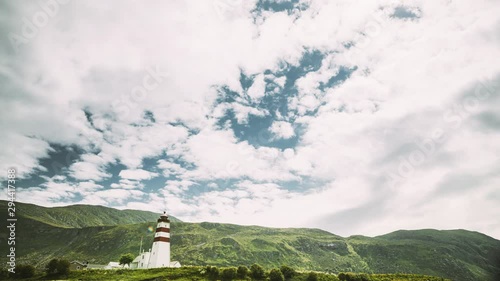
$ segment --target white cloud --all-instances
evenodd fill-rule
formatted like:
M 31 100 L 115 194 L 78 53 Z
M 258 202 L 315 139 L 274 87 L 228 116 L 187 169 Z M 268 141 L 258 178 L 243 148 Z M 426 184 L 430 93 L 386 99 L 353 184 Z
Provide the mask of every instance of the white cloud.
M 173 163 L 162 159 L 158 161 L 158 163 L 157 167 L 163 170 L 163 175 L 166 177 L 168 177 L 172 175 L 178 175 L 184 173 L 186 170 L 180 165 L 176 163 Z
M 0 141 L 3 147 L 10 147 L 13 149 L 5 149 L 0 155 L 0 168 L 4 171 L 8 171 L 6 170 L 15 167 L 17 173 L 17 177 L 24 177 L 33 172 L 39 167 L 38 163 L 38 159 L 48 156 L 48 152 L 50 149 L 49 144 L 45 141 L 12 133 L 13 134 L 7 134 L 2 137 Z
M 267 115 L 270 113 L 266 110 L 238 103 L 220 103 L 214 110 L 213 118 L 220 118 L 226 115 L 228 110 L 232 110 L 239 125 L 240 124 L 247 124 L 250 115 L 262 117 Z
M 275 135 L 274 138 L 279 139 L 287 139 L 291 138 L 296 135 L 295 134 L 293 126 L 289 122 L 281 121 L 274 121 L 270 128 L 270 132 L 271 132 Z
M 119 204 L 117 205 L 123 204 L 127 201 L 132 199 L 133 200 L 140 200 L 144 194 L 143 192 L 138 190 L 120 189 L 108 189 L 106 190 L 102 190 L 87 194 L 86 195 L 83 200 L 78 203 L 83 204 L 102 205 Z
M 133 180 L 139 180 L 137 181 L 144 180 L 148 180 L 157 176 L 159 175 L 156 173 L 140 169 L 135 169 L 137 170 L 124 170 L 120 171 L 119 176 L 124 179 Z
M 491 59 L 499 56 L 498 18 L 500 3 L 493 1 L 408 1 L 404 4 L 422 12 L 418 20 L 405 20 L 389 17 L 396 4 L 388 0 L 369 2 L 313 0 L 308 9 L 296 14 L 264 12 L 254 21 L 251 12 L 256 1 L 248 1 L 221 11 L 210 2 L 153 2 L 140 6 L 133 1 L 109 2 L 71 2 L 17 54 L 2 47 L 0 74 L 5 94 L 0 96 L 0 103 L 10 110 L 1 111 L 0 168 L 16 167 L 20 178 L 40 171 L 39 160 L 49 155 L 51 145 L 76 146 L 85 151 L 80 160 L 69 167 L 67 177 L 48 179 L 46 185 L 20 190 L 18 197 L 37 204 L 54 205 L 77 201 L 77 193 L 84 195 L 83 203 L 169 210 L 195 220 L 212 220 L 214 211 L 220 221 L 286 226 L 309 223 L 342 234 L 378 234 L 401 228 L 469 228 L 500 237 L 500 226 L 494 220 L 499 204 L 490 196 L 498 184 L 498 129 L 495 125 L 498 103 L 493 96 L 484 102 L 455 129 L 443 116 L 478 79 L 498 77 L 500 66 Z M 266 81 L 276 85 L 272 98 L 282 97 L 287 77 L 280 74 L 264 74 L 265 69 L 281 74 L 286 66 L 298 66 L 305 50 L 318 50 L 325 54 L 321 68 L 296 80 L 297 95 L 281 106 L 291 110 L 286 114 L 279 114 L 270 129 L 276 138 L 287 139 L 295 136 L 294 126 L 301 128 L 300 141 L 296 147 L 285 150 L 268 147 L 260 140 L 258 148 L 238 139 L 228 126 L 216 131 L 214 123 L 232 109 L 239 125 L 248 125 L 249 116 L 269 117 L 272 113 L 251 103 L 263 99 Z M 425 162 L 397 186 L 387 186 L 383 179 L 388 171 L 397 171 L 400 159 L 408 156 L 436 127 L 448 132 L 447 138 Z M 179 180 L 166 183 L 161 195 L 144 193 L 142 181 L 158 176 L 143 166 L 146 158 L 159 159 L 157 167 L 165 177 L 176 176 Z M 19 32 L 23 25 L 18 20 L 30 16 L 36 4 L 22 3 L 0 21 L 12 31 Z M 446 190 L 446 180 L 455 172 L 466 174 L 476 187 L 451 190 L 447 199 L 425 197 Z M 338 73 L 340 66 L 358 68 L 346 82 L 323 92 L 317 88 Z M 108 189 L 98 182 L 110 178 L 108 167 L 118 163 L 125 165 L 121 180 Z M 160 84 L 142 94 L 136 90 L 150 73 L 152 67 L 162 73 Z M 292 192 L 285 183 L 296 180 L 302 188 L 301 177 L 321 182 L 313 191 Z M 223 102 L 214 107 L 219 85 L 225 85 L 240 95 L 234 102 Z M 256 77 L 246 96 L 240 84 L 240 70 Z M 184 197 L 193 186 L 210 188 L 191 200 Z M 465 206 L 459 215 L 442 205 Z M 239 182 L 231 187 L 213 183 L 230 179 Z M 341 230 L 336 223 L 343 217 L 351 218 Z M 180 165 L 174 159 L 188 163 L 189 169 Z M 143 117 L 147 110 L 155 121 Z M 83 110 L 92 114 L 90 123 Z M 197 181 L 209 181 L 208 186 Z
M 71 165 L 69 169 L 71 177 L 72 177 L 78 180 L 90 180 L 99 181 L 111 177 L 111 174 L 107 173 L 104 166 L 106 163 L 105 159 L 97 155 L 90 154 L 86 154 L 81 156 L 82 161 L 77 162 Z
M 103 186 L 95 183 L 96 182 L 90 181 L 86 181 L 88 182 L 79 182 L 77 186 L 76 187 L 78 192 L 83 193 L 93 191 L 100 189 L 103 189 Z
M 283 158 L 283 154 L 279 149 L 264 147 L 256 148 L 246 142 L 238 142 L 232 133 L 225 131 L 214 131 L 211 127 L 203 130 L 188 140 L 184 149 L 183 158 L 187 162 L 195 164 L 197 168 L 193 170 L 186 171 L 183 176 L 190 179 L 206 180 L 213 179 L 227 179 L 244 177 L 248 177 L 257 181 L 276 180 L 292 180 L 298 178 L 278 164 Z
M 209 183 L 207 186 L 207 187 L 212 188 L 216 188 L 219 186 L 215 183 Z
M 265 94 L 265 88 L 266 84 L 264 80 L 264 76 L 263 74 L 259 74 L 259 75 L 255 77 L 252 85 L 248 90 L 247 94 L 254 100 L 258 100 L 262 98 Z

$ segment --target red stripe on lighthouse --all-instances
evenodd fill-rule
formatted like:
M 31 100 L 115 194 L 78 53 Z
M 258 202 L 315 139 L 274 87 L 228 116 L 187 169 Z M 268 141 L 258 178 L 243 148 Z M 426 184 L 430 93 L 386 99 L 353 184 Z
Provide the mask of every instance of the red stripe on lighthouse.
M 157 229 L 156 227 L 156 232 L 163 232 L 170 233 L 170 229 L 168 228 L 162 227 L 158 227 Z
M 154 242 L 159 242 L 157 241 L 166 242 L 170 242 L 170 238 L 166 237 L 162 237 L 160 236 L 161 237 L 156 237 L 154 238 Z

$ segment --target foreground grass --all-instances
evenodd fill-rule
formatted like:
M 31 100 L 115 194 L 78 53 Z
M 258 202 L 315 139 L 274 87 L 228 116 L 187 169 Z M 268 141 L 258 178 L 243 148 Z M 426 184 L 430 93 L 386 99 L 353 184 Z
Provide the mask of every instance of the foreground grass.
M 168 280 L 185 281 L 215 281 L 209 279 L 204 273 L 204 267 L 194 267 L 186 266 L 188 267 L 164 269 L 166 268 L 153 269 L 131 270 L 126 269 L 114 270 L 97 270 L 75 271 L 71 272 L 67 277 L 48 277 L 40 276 L 34 279 L 28 279 L 31 280 L 86 280 L 90 281 L 95 280 L 116 281 L 120 280 L 135 281 L 164 281 Z M 370 281 L 451 281 L 438 277 L 410 274 L 373 274 L 368 276 Z M 317 272 L 317 281 L 339 281 L 338 275 Z M 309 272 L 298 272 L 290 281 L 308 281 Z M 248 277 L 243 281 L 251 281 Z
M 180 281 L 187 280 L 193 281 L 200 280 L 209 280 L 201 273 L 202 267 L 184 267 L 180 268 L 171 268 L 145 269 L 129 270 L 125 269 L 113 270 L 97 270 L 75 271 L 68 276 L 68 280 L 121 280 L 153 280 L 157 281 L 164 280 L 176 280 Z

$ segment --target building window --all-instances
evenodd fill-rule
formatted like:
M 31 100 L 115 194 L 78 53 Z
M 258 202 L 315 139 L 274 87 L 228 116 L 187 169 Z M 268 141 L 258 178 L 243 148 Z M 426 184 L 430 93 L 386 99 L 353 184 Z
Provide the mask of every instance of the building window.
M 77 270 L 81 269 L 80 268 L 80 266 L 77 266 Z

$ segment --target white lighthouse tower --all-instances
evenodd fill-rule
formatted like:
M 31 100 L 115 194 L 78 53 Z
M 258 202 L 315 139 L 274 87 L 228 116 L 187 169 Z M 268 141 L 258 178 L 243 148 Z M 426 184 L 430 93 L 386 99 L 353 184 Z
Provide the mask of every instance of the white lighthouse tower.
M 170 258 L 170 221 L 168 217 L 165 212 L 164 212 L 157 221 L 158 222 L 157 227 L 155 233 L 153 244 L 149 259 L 148 268 L 171 267 Z

